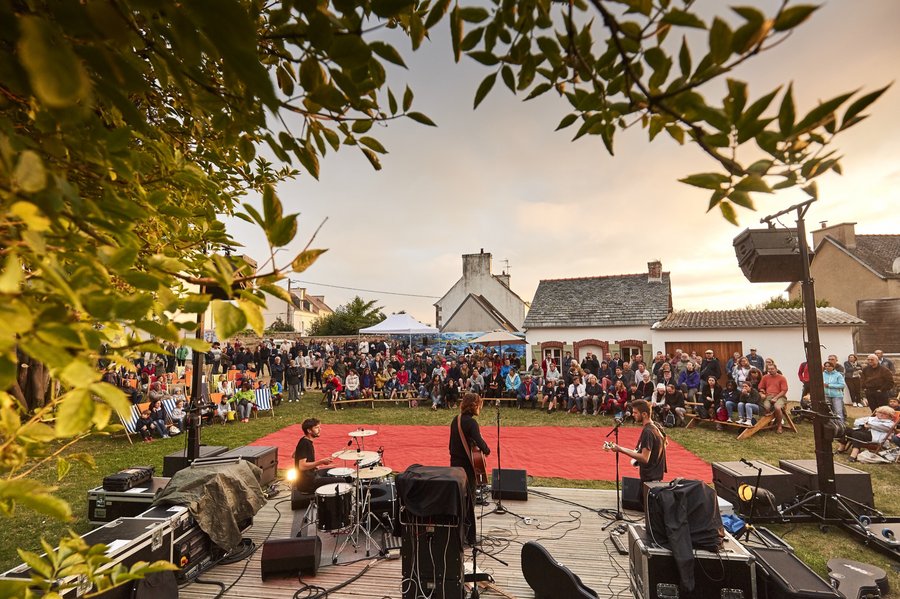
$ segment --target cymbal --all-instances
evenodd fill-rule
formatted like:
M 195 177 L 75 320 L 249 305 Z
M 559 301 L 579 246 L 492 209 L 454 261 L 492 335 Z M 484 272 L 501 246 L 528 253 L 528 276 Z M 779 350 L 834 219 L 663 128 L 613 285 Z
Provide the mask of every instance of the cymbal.
M 379 453 L 372 451 L 362 451 L 352 449 L 348 450 L 344 450 L 338 451 L 332 454 L 332 457 L 337 459 L 349 461 L 373 461 L 379 459 Z
M 372 436 L 377 434 L 377 430 L 365 429 L 359 429 L 361 430 L 352 431 L 347 434 L 351 437 L 367 437 Z
M 380 478 L 390 475 L 392 471 L 391 468 L 384 466 L 372 466 L 374 467 L 360 469 L 360 472 L 354 474 L 354 476 L 361 480 L 366 480 Z

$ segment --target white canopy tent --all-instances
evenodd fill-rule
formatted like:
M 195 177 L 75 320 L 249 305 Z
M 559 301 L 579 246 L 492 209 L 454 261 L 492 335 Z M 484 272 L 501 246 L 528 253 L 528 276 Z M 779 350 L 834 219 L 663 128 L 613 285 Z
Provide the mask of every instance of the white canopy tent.
M 416 335 L 435 335 L 439 333 L 438 329 L 425 324 L 404 313 L 391 315 L 381 322 L 370 327 L 359 329 L 359 335 L 408 335 L 410 339 L 410 346 L 412 349 L 412 338 Z

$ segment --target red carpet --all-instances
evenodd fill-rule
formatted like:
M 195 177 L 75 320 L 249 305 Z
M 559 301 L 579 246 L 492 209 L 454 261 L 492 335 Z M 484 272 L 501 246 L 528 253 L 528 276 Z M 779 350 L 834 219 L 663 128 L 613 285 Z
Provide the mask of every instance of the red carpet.
M 501 459 L 503 468 L 525 469 L 530 476 L 591 480 L 615 480 L 615 454 L 603 450 L 604 435 L 610 431 L 609 427 L 580 428 L 566 427 L 502 427 Z M 348 432 L 362 428 L 377 430 L 377 435 L 365 438 L 365 450 L 384 448 L 384 463 L 395 471 L 402 471 L 412 464 L 448 466 L 449 426 L 436 426 L 333 424 L 322 423 L 322 436 L 315 441 L 317 459 L 347 448 Z M 665 480 L 679 477 L 711 482 L 711 466 L 675 442 L 668 443 L 668 470 Z M 289 468 L 293 465 L 292 453 L 302 433 L 300 425 L 296 424 L 256 440 L 253 445 L 278 447 L 279 468 Z M 493 452 L 487 458 L 488 471 L 497 466 L 497 427 L 482 426 L 482 434 Z M 620 428 L 620 443 L 626 447 L 634 447 L 640 434 L 640 428 L 631 426 Z M 621 476 L 637 477 L 637 473 L 626 456 L 620 458 Z M 336 460 L 333 466 L 348 466 L 352 464 Z

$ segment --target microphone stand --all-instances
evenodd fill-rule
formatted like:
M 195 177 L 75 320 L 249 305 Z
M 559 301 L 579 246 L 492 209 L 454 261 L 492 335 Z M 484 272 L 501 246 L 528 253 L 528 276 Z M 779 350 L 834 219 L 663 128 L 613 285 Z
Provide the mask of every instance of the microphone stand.
M 616 451 L 615 456 L 616 490 L 616 509 L 613 519 L 602 527 L 601 530 L 604 531 L 613 524 L 625 520 L 624 514 L 622 513 L 621 506 L 620 477 L 620 452 Z M 614 435 L 616 445 L 618 446 L 619 442 L 619 434 L 618 430 L 625 420 L 615 419 L 615 425 L 611 431 L 605 435 L 605 439 Z M 605 514 L 609 514 L 608 508 L 600 511 Z
M 501 442 L 500 435 L 501 427 L 500 428 L 501 417 L 499 401 L 496 406 L 497 447 L 497 479 L 496 483 L 497 491 L 497 500 L 495 508 L 479 516 L 478 519 L 493 514 L 503 515 L 504 514 L 509 514 L 524 521 L 524 517 L 509 510 L 502 504 L 502 491 L 501 478 L 502 474 L 501 457 Z

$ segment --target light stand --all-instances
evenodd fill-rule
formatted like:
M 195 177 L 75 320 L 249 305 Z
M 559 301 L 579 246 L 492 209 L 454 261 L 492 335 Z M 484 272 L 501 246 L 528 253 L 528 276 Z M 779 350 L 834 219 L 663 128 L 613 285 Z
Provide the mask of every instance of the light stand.
M 613 519 L 600 529 L 604 531 L 615 523 L 626 520 L 621 508 L 620 473 L 620 452 L 616 451 L 615 456 L 616 493 L 616 509 Z M 615 443 L 618 447 L 619 441 L 619 427 L 623 424 L 623 420 L 616 418 L 614 428 L 604 437 L 607 438 L 614 434 Z M 606 509 L 600 512 L 608 514 L 610 510 Z
M 498 401 L 496 408 L 497 445 L 497 479 L 496 483 L 497 493 L 497 499 L 496 506 L 491 510 L 479 516 L 479 519 L 492 514 L 499 514 L 497 515 L 509 514 L 524 521 L 524 517 L 509 510 L 502 505 L 502 488 L 501 479 L 502 475 L 501 456 L 501 428 L 500 424 L 501 420 L 500 406 Z
M 825 401 L 823 371 L 814 286 L 809 267 L 809 250 L 806 239 L 805 215 L 815 199 L 811 199 L 761 219 L 771 228 L 778 217 L 796 211 L 797 217 L 797 234 L 802 274 L 801 287 L 807 339 L 806 351 L 809 376 L 818 482 L 818 490 L 811 491 L 794 503 L 783 507 L 776 521 L 818 521 L 823 530 L 829 524 L 839 525 L 862 542 L 900 562 L 900 550 L 869 530 L 867 524 L 874 522 L 900 522 L 900 517 L 886 517 L 879 511 L 837 494 L 831 441 L 826 434 L 825 422 L 830 416 L 830 405 Z
M 200 457 L 201 406 L 203 395 L 201 387 L 203 383 L 204 355 L 195 349 L 192 353 L 192 372 L 190 401 L 187 412 L 186 459 L 189 464 Z M 204 334 L 204 319 L 205 311 L 197 315 L 197 329 L 195 335 L 197 339 L 203 340 Z

